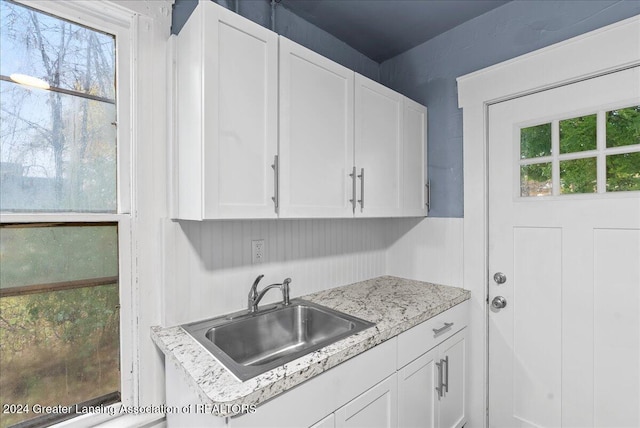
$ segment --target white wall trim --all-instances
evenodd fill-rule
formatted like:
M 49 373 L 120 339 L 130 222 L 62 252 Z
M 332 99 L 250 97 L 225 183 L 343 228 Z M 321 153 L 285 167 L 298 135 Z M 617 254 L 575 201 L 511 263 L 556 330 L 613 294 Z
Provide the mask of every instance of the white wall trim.
M 459 108 L 466 108 L 481 102 L 489 104 L 559 86 L 624 68 L 640 65 L 638 54 L 640 50 L 640 14 L 590 32 L 457 78 Z M 614 43 L 624 39 L 625 44 Z
M 488 189 L 487 184 L 488 106 L 494 103 L 593 77 L 640 64 L 640 15 L 633 17 L 568 40 L 458 78 L 459 106 L 464 109 L 463 125 L 464 199 L 464 260 L 463 275 L 464 287 L 472 292 L 470 331 L 469 378 L 468 402 L 469 427 L 487 426 L 488 384 L 487 305 L 486 301 L 488 289 Z

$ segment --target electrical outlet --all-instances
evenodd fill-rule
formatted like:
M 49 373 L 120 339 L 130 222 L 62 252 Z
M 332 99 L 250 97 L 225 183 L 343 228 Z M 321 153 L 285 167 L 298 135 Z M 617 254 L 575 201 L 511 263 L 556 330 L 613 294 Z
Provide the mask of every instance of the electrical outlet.
M 263 238 L 259 240 L 252 240 L 252 264 L 263 263 L 265 259 L 265 242 Z

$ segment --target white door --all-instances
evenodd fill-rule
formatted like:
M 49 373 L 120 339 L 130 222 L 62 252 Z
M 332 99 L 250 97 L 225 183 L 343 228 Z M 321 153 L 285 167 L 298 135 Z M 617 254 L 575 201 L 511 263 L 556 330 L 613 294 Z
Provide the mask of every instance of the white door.
M 353 164 L 353 132 L 354 72 L 316 53 L 280 36 L 280 134 L 279 151 L 280 177 L 279 211 L 280 217 L 353 217 L 352 195 L 353 189 L 351 175 Z
M 637 67 L 493 105 L 489 109 L 489 418 L 491 427 L 639 427 L 640 422 L 640 74 Z
M 372 217 L 401 216 L 403 203 L 401 197 L 402 171 L 403 105 L 403 95 L 363 76 L 356 74 L 355 81 L 355 164 L 358 177 L 357 183 L 358 205 L 355 211 L 356 216 Z

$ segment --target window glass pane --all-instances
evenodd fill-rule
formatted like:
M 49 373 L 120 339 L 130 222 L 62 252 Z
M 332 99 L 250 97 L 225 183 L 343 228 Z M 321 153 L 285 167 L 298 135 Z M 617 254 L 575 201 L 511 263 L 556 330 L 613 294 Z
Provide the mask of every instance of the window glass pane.
M 79 25 L 42 13 L 21 5 L 5 1 L 0 1 L 0 46 L 2 46 L 2 61 L 0 61 L 0 74 L 10 76 L 15 73 L 28 75 L 44 80 L 51 86 L 85 93 L 110 99 L 115 99 L 115 41 L 113 37 Z
M 597 149 L 597 115 L 586 116 L 563 120 L 559 121 L 560 133 L 560 153 L 570 153 Z
M 118 286 L 114 284 L 101 286 L 0 298 L 0 347 L 2 351 L 0 355 L 0 404 L 28 404 L 31 409 L 34 404 L 49 406 L 68 406 L 111 394 L 110 400 L 105 398 L 105 403 L 119 401 L 120 384 Z M 31 412 L 27 414 L 3 414 L 1 426 L 5 427 L 21 421 L 40 416 Z
M 539 157 L 551 155 L 551 123 L 521 129 L 520 140 L 520 158 L 522 159 Z
M 2 137 L 0 144 L 0 209 L 4 211 L 49 211 L 116 212 L 116 129 L 114 124 L 116 119 L 115 105 L 39 89 L 29 89 L 14 83 L 2 81 L 0 85 L 0 130 Z
M 0 226 L 0 285 L 0 373 L 0 403 L 21 403 L 51 405 L 68 405 L 94 399 L 110 394 L 106 401 L 118 401 L 120 388 L 119 353 L 119 306 L 117 228 L 115 224 L 66 226 L 41 224 L 21 225 L 5 225 Z M 14 415 L 7 415 L 7 424 L 38 415 Z
M 6 288 L 67 281 L 73 281 L 118 276 L 117 241 L 117 226 L 108 224 L 103 226 L 66 226 L 44 227 L 13 227 L 3 226 L 0 230 L 0 288 Z
M 607 178 L 606 185 L 608 192 L 621 191 L 636 191 L 640 190 L 640 152 L 631 153 L 607 156 L 606 161 Z
M 636 144 L 640 144 L 640 106 L 634 106 L 626 108 L 610 111 L 606 113 L 606 147 L 616 147 Z
M 520 166 L 521 188 L 521 196 L 547 196 L 552 194 L 552 174 L 551 163 L 539 163 L 541 164 L 526 165 Z
M 562 194 L 581 193 L 595 193 L 597 189 L 597 167 L 596 158 L 590 158 L 562 161 L 560 163 L 560 191 Z

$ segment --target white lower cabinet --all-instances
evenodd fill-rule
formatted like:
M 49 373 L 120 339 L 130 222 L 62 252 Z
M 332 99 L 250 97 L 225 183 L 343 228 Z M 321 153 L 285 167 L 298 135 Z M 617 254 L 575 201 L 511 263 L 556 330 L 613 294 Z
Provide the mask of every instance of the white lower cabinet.
M 413 427 L 436 428 L 437 424 L 436 404 L 438 399 L 436 389 L 438 385 L 436 362 L 438 354 L 435 348 L 401 369 L 398 373 L 398 426 L 403 427 Z
M 397 409 L 397 375 L 394 374 L 356 398 L 335 412 L 335 424 L 336 428 L 359 428 L 363 427 L 372 428 L 393 428 L 398 427 Z
M 258 406 L 255 412 L 229 418 L 217 417 L 210 414 L 188 413 L 171 414 L 167 417 L 169 428 L 173 427 L 280 428 L 394 428 L 434 427 L 443 428 L 461 427 L 466 423 L 465 408 L 466 373 L 465 368 L 468 313 L 468 302 L 464 302 L 424 322 L 325 372 Z M 166 364 L 167 404 L 173 406 L 197 408 L 198 399 L 174 365 Z
M 320 421 L 311 426 L 310 428 L 335 428 L 335 415 L 332 413 Z
M 455 428 L 462 427 L 466 421 L 465 410 L 465 396 L 466 378 L 465 365 L 467 328 L 463 329 L 399 370 L 398 375 L 398 426 L 404 428 Z

